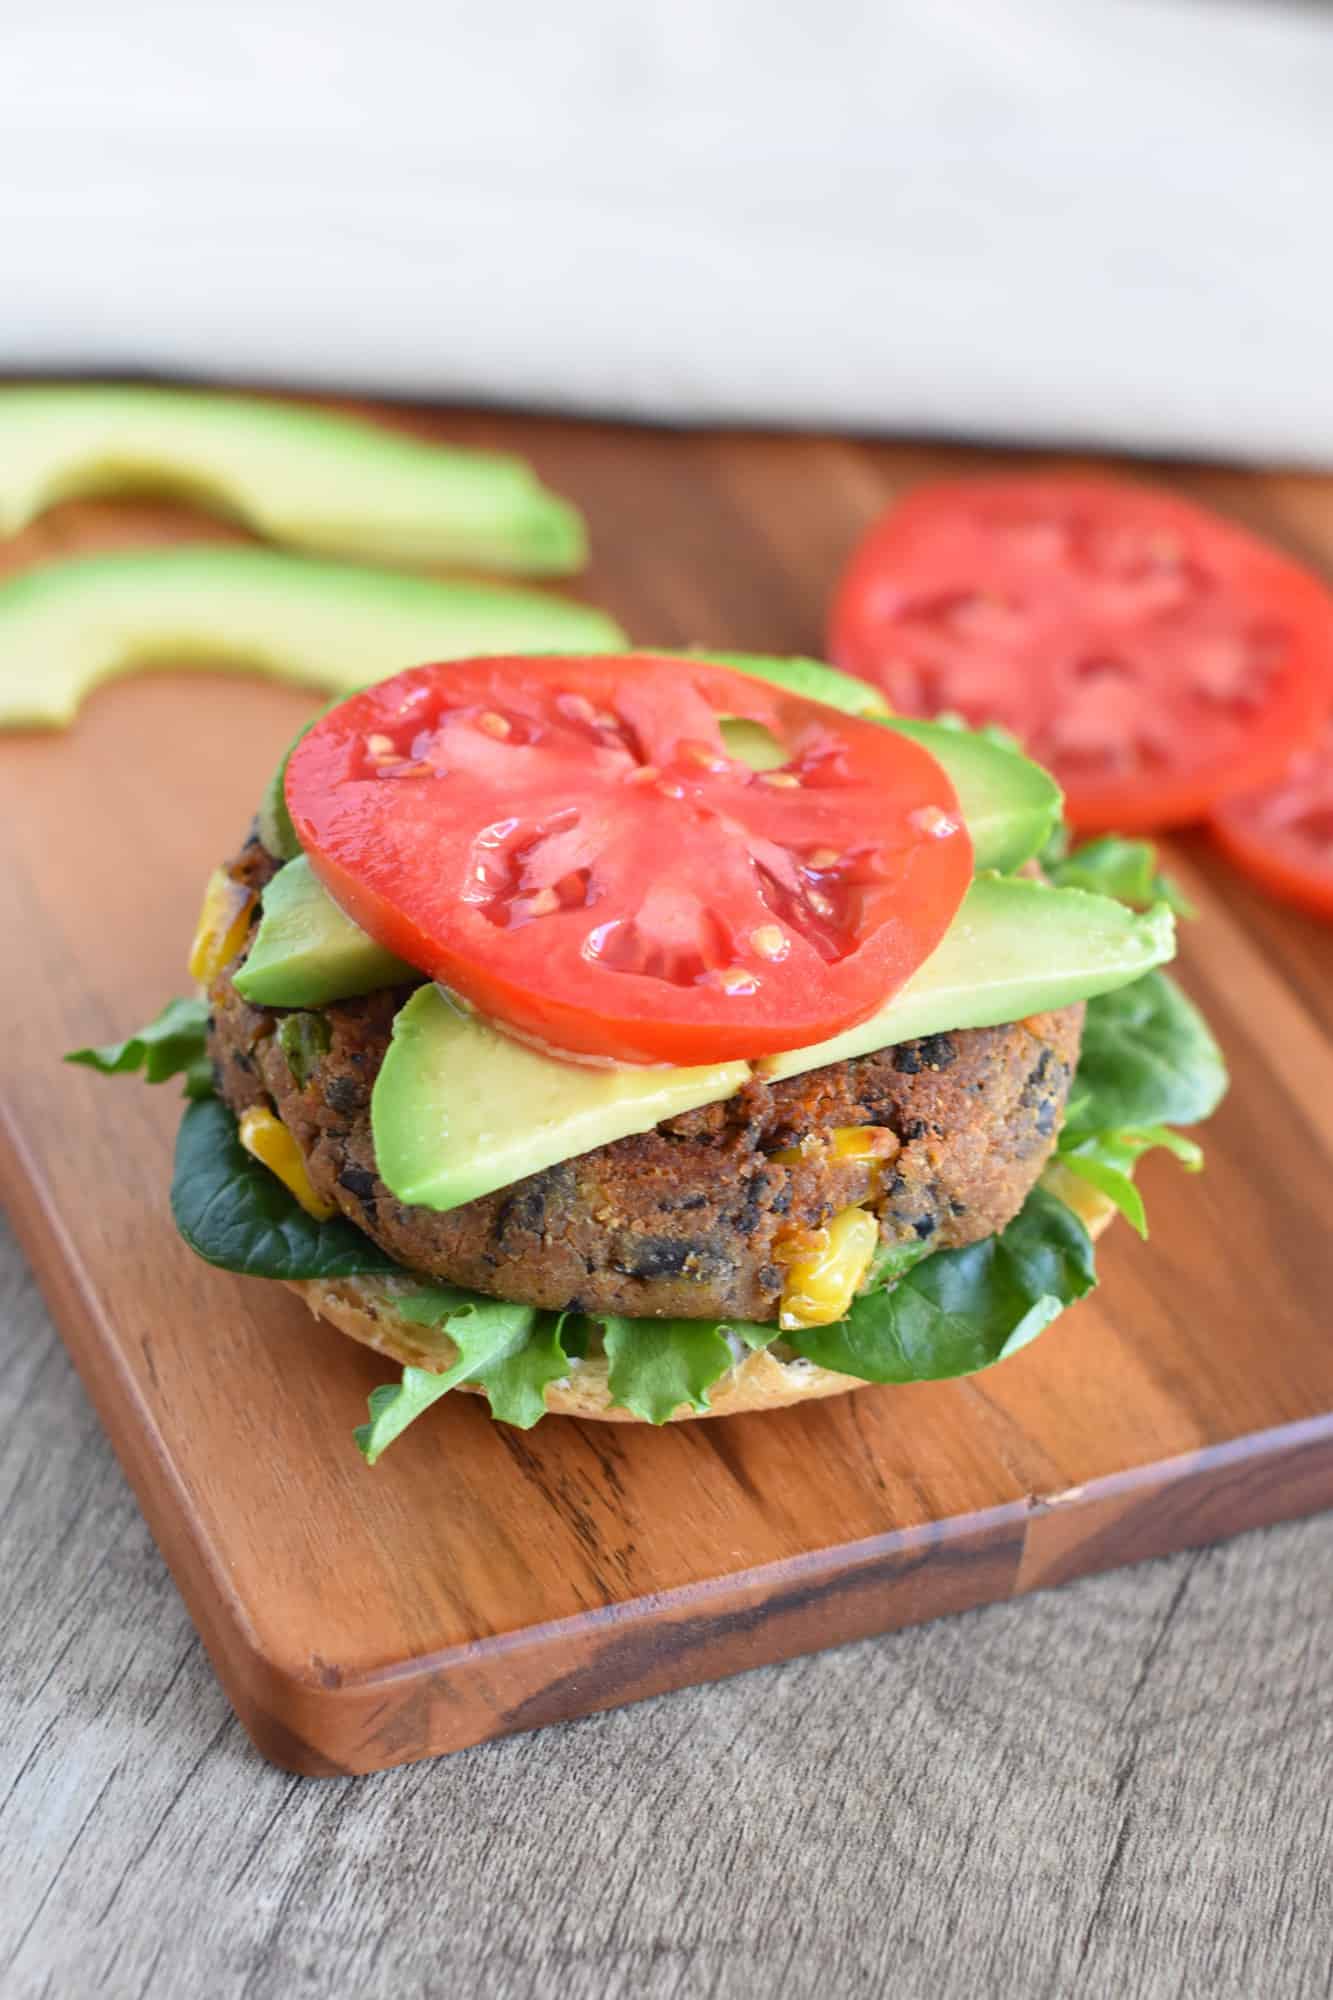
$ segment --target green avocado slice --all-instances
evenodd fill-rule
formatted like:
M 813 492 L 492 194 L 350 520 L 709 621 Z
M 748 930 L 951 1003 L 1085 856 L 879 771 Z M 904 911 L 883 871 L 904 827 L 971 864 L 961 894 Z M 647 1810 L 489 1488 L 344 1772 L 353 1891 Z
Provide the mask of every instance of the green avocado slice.
M 249 952 L 233 983 L 242 997 L 253 1004 L 291 1008 L 313 1008 L 399 983 L 420 981 L 421 973 L 374 942 L 337 904 L 314 875 L 303 853 L 279 870 L 263 891 L 260 923 Z
M 991 870 L 1008 873 L 1043 849 L 1061 819 L 1064 798 L 1054 778 L 1033 760 L 978 733 L 940 723 L 893 717 L 884 719 L 884 725 L 918 742 L 943 766 L 954 788 L 973 844 L 974 867 L 978 874 Z
M 665 1117 L 731 1096 L 755 1072 L 773 1080 L 948 1030 L 1002 1023 L 1123 986 L 1174 954 L 1174 923 L 1165 905 L 1139 915 L 1100 895 L 986 875 L 974 881 L 945 940 L 896 997 L 867 1022 L 823 1043 L 754 1064 L 725 1064 L 706 1069 L 601 1069 L 570 1063 L 515 1042 L 426 986 L 402 1008 L 371 1098 L 374 1145 L 380 1175 L 398 1200 L 446 1211 L 618 1138 L 649 1130 Z
M 712 662 L 785 689 L 807 699 L 820 701 L 845 713 L 882 720 L 890 717 L 892 712 L 883 694 L 869 683 L 820 661 L 802 656 L 770 656 L 697 647 L 684 651 L 662 650 L 649 653 L 639 648 L 645 657 L 671 658 Z
M 1107 897 L 1020 878 L 985 875 L 975 879 L 941 944 L 898 993 L 865 1022 L 817 1045 L 763 1059 L 754 1066 L 766 1079 L 777 1080 L 928 1035 L 1011 1022 L 1124 986 L 1175 955 L 1174 918 L 1165 903 L 1139 914 Z
M 392 1039 L 371 1098 L 376 1163 L 381 1177 L 400 1201 L 446 1211 L 613 1140 L 650 1129 L 661 1120 L 731 1096 L 747 1081 L 751 1068 L 744 1060 L 695 1068 L 611 1068 L 569 1063 L 513 1040 L 427 985 L 411 997 L 395 1019 Z
M 1060 819 L 1063 801 L 1060 789 L 1049 773 L 1017 750 L 955 725 L 893 716 L 881 693 L 868 683 L 818 661 L 801 657 L 781 658 L 699 648 L 685 654 L 664 653 L 656 656 L 710 660 L 852 715 L 880 722 L 919 743 L 943 766 L 955 790 L 973 842 L 975 870 L 1011 871 L 1042 849 Z M 785 762 L 785 754 L 761 727 L 743 720 L 723 723 L 723 733 L 731 753 L 761 769 Z
M 572 574 L 586 559 L 586 536 L 578 511 L 543 487 L 527 464 L 515 457 L 436 444 L 331 411 L 274 400 L 139 386 L 67 385 L 0 389 L 0 533 L 11 536 L 50 504 L 69 497 L 154 491 L 181 495 L 245 524 L 269 541 L 312 552 L 404 565 L 442 564 L 538 575 Z
M 84 695 L 105 680 L 142 667 L 226 667 L 344 694 L 424 660 L 494 653 L 611 651 L 624 642 L 619 628 L 601 611 L 539 592 L 460 581 L 441 581 L 248 548 L 192 547 L 83 558 L 24 572 L 0 584 L 0 727 L 60 726 L 72 720 Z

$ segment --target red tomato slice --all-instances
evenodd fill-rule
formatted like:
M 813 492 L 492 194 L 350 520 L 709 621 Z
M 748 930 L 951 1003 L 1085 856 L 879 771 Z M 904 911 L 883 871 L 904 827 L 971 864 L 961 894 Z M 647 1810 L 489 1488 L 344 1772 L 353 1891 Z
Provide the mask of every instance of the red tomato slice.
M 1321 739 L 1312 747 L 1296 754 L 1282 778 L 1268 788 L 1229 800 L 1211 820 L 1211 831 L 1234 861 L 1271 894 L 1324 918 L 1333 918 L 1333 721 L 1327 721 Z
M 921 965 L 947 929 L 971 877 L 971 847 L 950 782 L 935 760 L 900 735 L 707 662 L 602 658 L 481 659 L 414 668 L 350 698 L 315 723 L 288 760 L 286 802 L 312 865 L 342 908 L 380 942 L 518 1034 L 587 1058 L 690 1064 L 763 1054 L 815 1042 L 867 1017 Z M 726 715 L 766 727 L 788 755 L 782 767 L 761 773 L 728 755 L 718 723 Z
M 1164 491 L 1082 477 L 980 479 L 920 487 L 887 515 L 858 547 L 839 587 L 831 614 L 831 656 L 839 665 L 881 685 L 895 708 L 916 715 L 959 710 L 969 723 L 1000 722 L 1064 785 L 1070 820 L 1083 830 L 1147 830 L 1197 819 L 1218 801 L 1277 776 L 1290 753 L 1316 733 L 1333 674 L 1333 597 L 1304 569 L 1238 528 Z

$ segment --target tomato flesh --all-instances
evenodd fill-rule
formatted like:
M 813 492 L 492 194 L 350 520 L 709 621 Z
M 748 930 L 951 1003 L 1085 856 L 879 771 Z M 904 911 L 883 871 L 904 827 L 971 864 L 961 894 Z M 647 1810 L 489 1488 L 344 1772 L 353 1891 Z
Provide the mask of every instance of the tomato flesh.
M 320 719 L 291 753 L 286 801 L 312 866 L 341 907 L 375 939 L 514 1032 L 584 1059 L 691 1064 L 764 1054 L 815 1042 L 867 1017 L 908 979 L 944 935 L 971 878 L 971 846 L 950 781 L 935 760 L 901 735 L 710 663 L 640 657 L 490 659 L 417 667 L 352 697 Z M 785 762 L 763 772 L 728 754 L 719 724 L 722 717 L 753 721 L 775 738 Z
M 900 712 L 922 715 L 958 710 L 971 725 L 1001 722 L 1062 782 L 1072 823 L 1085 830 L 1145 831 L 1201 818 L 1215 802 L 1269 780 L 1317 729 L 1333 671 L 1333 597 L 1302 568 L 1244 531 L 1169 493 L 1110 481 L 1053 476 L 972 480 L 920 487 L 876 525 L 853 555 L 832 608 L 830 654 L 839 665 L 877 683 Z
M 1231 858 L 1272 895 L 1324 918 L 1333 919 L 1333 721 L 1326 721 L 1322 735 L 1315 745 L 1295 755 L 1282 778 L 1270 787 L 1228 801 L 1211 820 L 1211 831 Z

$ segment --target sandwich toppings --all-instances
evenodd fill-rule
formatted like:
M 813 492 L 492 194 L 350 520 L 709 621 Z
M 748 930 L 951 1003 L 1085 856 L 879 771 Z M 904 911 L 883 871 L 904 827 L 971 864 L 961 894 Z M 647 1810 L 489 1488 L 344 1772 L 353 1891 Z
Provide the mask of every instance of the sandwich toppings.
M 954 727 L 868 719 L 874 696 L 814 663 L 635 655 L 615 659 L 491 658 L 418 668 L 350 697 L 318 719 L 289 751 L 244 849 L 211 879 L 189 966 L 208 997 L 174 1002 L 135 1037 L 73 1058 L 106 1072 L 187 1079 L 171 1206 L 182 1237 L 209 1263 L 294 1284 L 316 1312 L 405 1365 L 402 1381 L 377 1390 L 358 1440 L 369 1461 L 453 1386 L 483 1390 L 500 1420 L 528 1426 L 550 1409 L 644 1420 L 775 1405 L 869 1381 L 902 1383 L 970 1372 L 1015 1351 L 1095 1282 L 1089 1231 L 1115 1206 L 1143 1228 L 1134 1164 L 1155 1146 L 1197 1165 L 1198 1151 L 1173 1129 L 1212 1110 L 1226 1077 L 1205 1026 L 1157 967 L 1173 952 L 1169 891 L 1146 844 L 1104 840 L 1058 861 L 1056 788 L 1013 747 Z
M 411 670 L 349 699 L 319 720 L 293 751 L 286 775 L 286 804 L 311 866 L 344 912 L 379 943 L 509 1030 L 564 1054 L 600 1061 L 694 1064 L 773 1053 L 818 1042 L 864 1019 L 905 983 L 947 931 L 972 875 L 972 848 L 951 783 L 937 761 L 911 738 L 714 664 L 674 659 L 617 660 L 552 658 L 454 663 Z M 729 750 L 724 724 L 760 732 L 772 751 L 764 769 Z

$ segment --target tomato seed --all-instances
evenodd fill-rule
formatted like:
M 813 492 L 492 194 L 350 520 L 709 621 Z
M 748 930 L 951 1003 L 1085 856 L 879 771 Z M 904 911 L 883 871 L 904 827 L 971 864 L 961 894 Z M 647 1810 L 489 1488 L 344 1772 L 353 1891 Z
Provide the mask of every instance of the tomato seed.
M 945 837 L 957 831 L 957 822 L 938 807 L 930 805 L 918 809 L 908 814 L 908 823 L 923 833 L 935 837 Z

